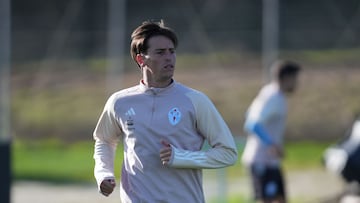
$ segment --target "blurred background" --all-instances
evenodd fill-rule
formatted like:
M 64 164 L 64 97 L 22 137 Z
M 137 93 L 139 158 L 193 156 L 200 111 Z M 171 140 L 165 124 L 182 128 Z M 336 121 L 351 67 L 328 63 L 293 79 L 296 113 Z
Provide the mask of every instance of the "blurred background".
M 129 55 L 130 37 L 131 31 L 147 19 L 164 20 L 166 24 L 177 32 L 179 39 L 175 80 L 205 92 L 213 101 L 228 124 L 238 143 L 240 155 L 245 137 L 242 127 L 246 110 L 262 85 L 268 81 L 268 63 L 277 58 L 293 60 L 301 64 L 304 70 L 301 75 L 299 91 L 290 98 L 288 126 L 286 131 L 287 155 L 284 165 L 287 175 L 290 202 L 318 202 L 329 200 L 343 190 L 344 184 L 337 176 L 326 171 L 321 162 L 323 153 L 326 148 L 343 139 L 360 110 L 360 2 L 356 0 L 286 0 L 272 0 L 273 5 L 261 0 L 175 0 L 171 1 L 157 0 L 108 1 L 86 0 L 37 0 L 33 1 L 11 0 L 11 39 L 10 110 L 12 145 L 12 202 L 19 203 L 34 198 L 33 202 L 40 202 L 42 194 L 63 203 L 85 201 L 118 202 L 118 191 L 107 199 L 100 197 L 93 179 L 93 148 L 92 133 L 105 103 L 112 92 L 138 84 L 141 74 Z M 235 166 L 221 170 L 205 170 L 204 185 L 208 202 L 249 202 L 251 198 L 250 185 L 240 160 Z M 120 148 L 117 154 L 117 168 L 119 176 L 122 153 Z M 63 199 L 59 196 L 59 191 L 63 192 Z

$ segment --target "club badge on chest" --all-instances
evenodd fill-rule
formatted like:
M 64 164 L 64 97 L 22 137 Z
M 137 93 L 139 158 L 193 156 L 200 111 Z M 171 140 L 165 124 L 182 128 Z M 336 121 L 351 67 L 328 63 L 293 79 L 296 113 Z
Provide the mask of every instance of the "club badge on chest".
M 176 108 L 172 108 L 169 112 L 168 115 L 168 119 L 171 125 L 175 126 L 176 125 L 180 122 L 181 118 L 181 113 L 179 109 L 175 107 Z

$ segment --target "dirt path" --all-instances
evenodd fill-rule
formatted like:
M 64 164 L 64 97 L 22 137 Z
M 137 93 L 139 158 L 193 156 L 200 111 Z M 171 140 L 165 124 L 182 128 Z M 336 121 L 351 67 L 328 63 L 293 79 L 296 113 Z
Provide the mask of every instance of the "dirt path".
M 115 192 L 114 194 L 107 198 L 100 195 L 94 185 L 58 185 L 46 183 L 30 182 L 14 182 L 12 189 L 12 203 L 49 203 L 77 203 L 81 202 L 92 203 L 120 203 L 118 193 Z M 305 171 L 298 171 L 287 174 L 287 182 L 288 192 L 291 199 L 299 199 L 305 203 L 318 203 L 341 192 L 343 186 L 342 181 L 337 178 L 332 174 L 330 174 L 321 170 L 309 170 Z M 204 187 L 206 198 L 207 200 L 218 198 L 225 194 L 229 195 L 240 194 L 244 196 L 250 197 L 250 189 L 247 177 L 236 180 L 226 181 L 219 178 L 221 174 L 217 172 L 204 172 Z

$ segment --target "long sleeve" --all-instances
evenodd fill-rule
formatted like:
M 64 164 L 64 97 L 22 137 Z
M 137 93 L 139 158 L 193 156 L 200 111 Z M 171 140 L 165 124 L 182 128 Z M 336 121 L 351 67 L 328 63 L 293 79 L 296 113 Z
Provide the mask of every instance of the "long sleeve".
M 110 98 L 105 106 L 104 110 L 101 115 L 98 122 L 93 134 L 94 140 L 95 138 L 94 155 L 95 164 L 94 171 L 94 175 L 99 186 L 104 179 L 109 178 L 114 178 L 114 160 L 116 148 L 118 143 L 121 132 L 121 130 L 115 118 L 113 108 L 114 108 L 112 99 Z
M 211 101 L 203 94 L 198 92 L 194 92 L 188 95 L 194 106 L 196 113 L 197 127 L 199 131 L 208 141 L 211 147 L 208 151 L 190 151 L 176 148 L 172 146 L 174 154 L 169 166 L 180 168 L 219 168 L 229 166 L 235 164 L 237 157 L 237 151 L 233 136 L 225 122 Z
M 113 173 L 114 167 L 115 147 L 110 145 L 107 143 L 100 140 L 96 140 L 95 145 L 94 156 L 95 164 L 94 173 L 98 186 L 100 186 L 101 182 L 105 179 L 110 178 L 114 178 L 114 171 Z
M 272 138 L 271 140 L 271 135 L 266 131 L 260 122 L 247 119 L 244 126 L 245 130 L 256 135 L 260 138 L 261 141 L 267 145 L 272 145 L 273 143 Z

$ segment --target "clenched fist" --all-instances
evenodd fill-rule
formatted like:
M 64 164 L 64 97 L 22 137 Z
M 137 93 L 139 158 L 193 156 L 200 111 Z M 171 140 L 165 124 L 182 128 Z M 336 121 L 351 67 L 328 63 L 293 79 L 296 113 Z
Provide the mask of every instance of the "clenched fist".
M 107 179 L 103 180 L 100 186 L 100 192 L 105 196 L 109 196 L 113 191 L 116 185 L 115 180 L 113 179 Z
M 160 158 L 163 165 L 167 165 L 169 162 L 171 158 L 172 153 L 172 149 L 170 143 L 169 143 L 166 141 L 162 140 L 161 143 L 163 146 L 163 147 L 160 151 Z

